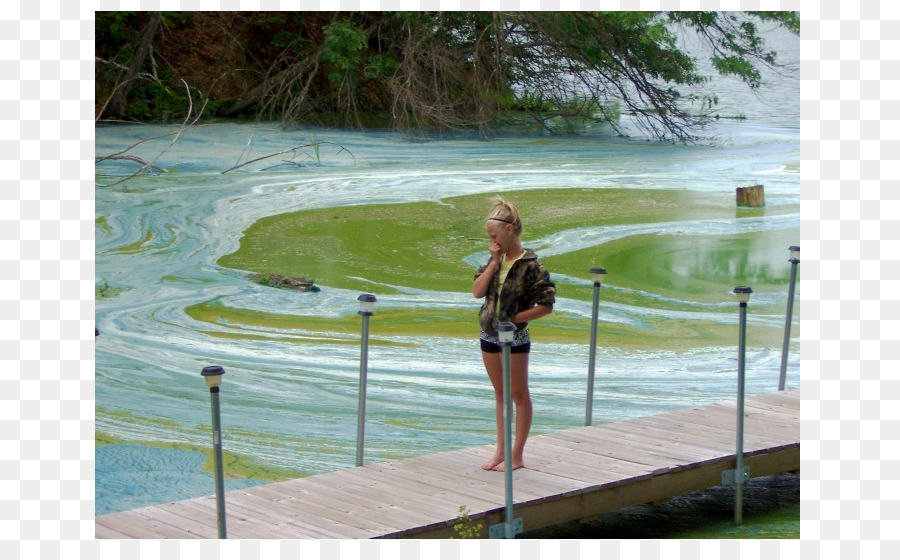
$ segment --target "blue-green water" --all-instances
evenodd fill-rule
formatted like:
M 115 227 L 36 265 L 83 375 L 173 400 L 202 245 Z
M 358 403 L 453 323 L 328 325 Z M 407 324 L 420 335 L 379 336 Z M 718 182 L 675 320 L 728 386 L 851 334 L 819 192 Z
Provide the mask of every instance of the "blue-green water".
M 95 471 L 98 482 L 102 484 L 102 495 L 115 496 L 115 500 L 99 499 L 94 512 L 98 515 L 148 506 L 148 496 L 153 496 L 152 503 L 178 501 L 211 494 L 214 487 L 213 476 L 200 470 L 207 458 L 203 453 L 177 449 L 164 449 L 135 444 L 113 444 L 97 446 L 95 456 Z M 262 481 L 249 479 L 225 479 L 226 491 L 257 485 Z

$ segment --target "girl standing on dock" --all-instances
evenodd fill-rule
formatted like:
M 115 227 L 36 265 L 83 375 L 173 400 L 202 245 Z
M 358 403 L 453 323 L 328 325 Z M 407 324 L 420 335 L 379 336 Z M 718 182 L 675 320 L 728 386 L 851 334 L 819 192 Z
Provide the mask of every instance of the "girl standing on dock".
M 515 439 L 512 448 L 512 469 L 524 467 L 523 451 L 532 423 L 532 406 L 528 386 L 528 361 L 530 350 L 528 322 L 550 314 L 555 300 L 555 286 L 544 266 L 540 264 L 535 253 L 521 245 L 522 221 L 517 206 L 497 197 L 486 221 L 486 232 L 489 237 L 491 258 L 488 264 L 479 268 L 473 284 L 473 295 L 477 298 L 486 298 L 480 312 L 481 346 L 484 364 L 495 392 L 495 401 L 497 432 L 497 448 L 492 458 L 481 467 L 486 470 L 505 471 L 504 450 L 502 362 L 497 327 L 500 322 L 514 322 L 516 329 L 510 360 L 511 378 L 511 397 L 515 407 Z

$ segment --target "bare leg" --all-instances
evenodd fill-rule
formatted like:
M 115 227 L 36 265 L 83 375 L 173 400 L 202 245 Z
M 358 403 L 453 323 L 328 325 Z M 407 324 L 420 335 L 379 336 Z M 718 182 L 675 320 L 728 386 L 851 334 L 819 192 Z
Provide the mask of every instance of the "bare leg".
M 482 352 L 484 364 L 495 392 L 495 411 L 497 431 L 497 446 L 494 455 L 481 467 L 485 470 L 492 470 L 503 461 L 504 453 L 503 407 L 502 358 L 500 353 L 490 353 Z
M 533 416 L 533 409 L 528 386 L 528 353 L 511 354 L 511 394 L 515 407 L 515 439 L 512 448 L 512 469 L 524 468 L 524 448 L 529 434 Z M 496 465 L 493 470 L 501 472 L 505 470 L 505 462 Z M 501 412 L 499 424 L 502 425 L 502 414 Z M 502 383 L 501 385 L 501 399 L 502 403 Z M 500 408 L 502 413 L 502 404 Z

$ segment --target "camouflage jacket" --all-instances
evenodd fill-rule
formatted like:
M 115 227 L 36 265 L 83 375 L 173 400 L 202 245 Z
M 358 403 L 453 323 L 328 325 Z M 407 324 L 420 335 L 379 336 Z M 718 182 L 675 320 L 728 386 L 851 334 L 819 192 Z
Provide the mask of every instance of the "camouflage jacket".
M 509 271 L 503 286 L 498 314 L 496 305 L 499 286 L 499 269 L 495 274 L 486 294 L 479 317 L 481 327 L 488 335 L 497 336 L 497 326 L 499 322 L 510 321 L 518 313 L 540 304 L 553 308 L 555 301 L 555 285 L 550 279 L 548 271 L 537 259 L 537 254 L 526 248 L 523 256 L 515 262 Z M 476 280 L 485 271 L 488 265 L 482 265 L 475 276 Z M 517 331 L 527 327 L 527 323 L 516 323 Z

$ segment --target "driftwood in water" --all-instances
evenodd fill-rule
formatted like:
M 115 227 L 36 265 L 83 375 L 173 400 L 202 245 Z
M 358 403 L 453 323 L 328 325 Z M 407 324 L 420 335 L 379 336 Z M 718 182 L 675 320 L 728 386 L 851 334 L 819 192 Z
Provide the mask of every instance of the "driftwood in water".
M 736 190 L 736 202 L 738 207 L 765 207 L 764 186 L 760 184 L 749 187 L 738 187 Z
M 275 274 L 267 274 L 255 273 L 248 276 L 247 278 L 252 281 L 273 287 L 293 289 L 299 291 L 309 291 L 316 292 L 321 291 L 319 287 L 315 285 L 313 280 L 307 278 L 297 277 L 287 277 Z

